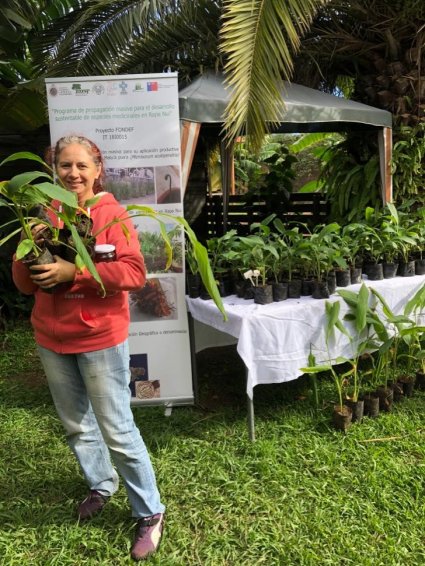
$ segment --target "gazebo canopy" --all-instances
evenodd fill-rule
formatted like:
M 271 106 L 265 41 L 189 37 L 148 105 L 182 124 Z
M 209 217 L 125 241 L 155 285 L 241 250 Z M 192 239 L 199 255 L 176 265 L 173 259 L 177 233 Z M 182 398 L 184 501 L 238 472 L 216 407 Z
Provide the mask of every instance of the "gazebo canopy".
M 285 82 L 282 88 L 282 98 L 285 104 L 286 110 L 281 117 L 280 132 L 329 131 L 338 131 L 355 128 L 357 124 L 362 128 L 375 128 L 392 127 L 392 116 L 390 112 L 332 95 L 297 84 Z M 182 120 L 203 123 L 218 123 L 223 122 L 223 115 L 230 98 L 230 91 L 225 88 L 222 74 L 208 73 L 197 78 L 189 85 L 179 92 L 180 116 Z
M 384 203 L 392 201 L 392 180 L 390 164 L 392 153 L 392 116 L 390 112 L 292 83 L 284 82 L 282 88 L 282 98 L 285 104 L 280 123 L 273 131 L 277 133 L 318 132 L 357 130 L 377 130 L 378 134 L 381 171 L 382 197 Z M 229 101 L 231 92 L 224 86 L 223 74 L 209 72 L 198 77 L 179 92 L 180 117 L 188 132 L 192 129 L 197 129 L 194 142 L 190 146 L 193 155 L 200 124 L 222 124 L 225 109 Z M 229 170 L 227 165 L 223 172 L 223 194 L 229 193 Z M 183 165 L 183 178 L 187 180 L 189 169 L 185 171 L 185 165 Z M 223 161 L 229 162 L 229 154 Z M 191 163 L 190 157 L 186 162 Z M 186 133 L 186 136 L 195 135 Z

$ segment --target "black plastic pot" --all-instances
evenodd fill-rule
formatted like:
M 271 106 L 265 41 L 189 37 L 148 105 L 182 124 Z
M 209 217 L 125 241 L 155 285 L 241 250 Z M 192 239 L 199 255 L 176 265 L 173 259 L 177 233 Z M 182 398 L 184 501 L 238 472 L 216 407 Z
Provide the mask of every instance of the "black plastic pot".
M 332 271 L 327 275 L 326 280 L 328 285 L 329 293 L 331 294 L 335 293 L 337 285 L 336 280 L 336 275 L 334 271 Z
M 385 279 L 392 278 L 393 278 L 397 275 L 398 267 L 398 263 L 393 262 L 389 263 L 385 262 L 383 264 L 383 275 Z
M 334 407 L 333 413 L 332 415 L 332 419 L 334 426 L 337 430 L 346 431 L 350 427 L 352 420 L 352 412 L 351 408 L 346 405 L 340 406 L 339 405 Z
M 301 296 L 311 296 L 313 292 L 314 288 L 314 279 L 304 279 L 302 280 L 301 291 Z
M 254 290 L 254 303 L 263 305 L 273 303 L 273 288 L 271 284 L 267 284 L 265 285 L 261 285 L 253 288 Z
M 233 287 L 233 282 L 229 275 L 221 275 L 217 280 L 217 284 L 220 294 L 221 297 L 226 297 L 232 295 L 234 286 Z
M 351 275 L 350 270 L 346 269 L 348 270 L 337 270 L 335 271 L 336 279 L 336 283 L 337 287 L 345 287 L 350 285 L 351 283 Z
M 312 295 L 313 299 L 324 299 L 329 298 L 330 294 L 328 285 L 327 281 L 315 281 L 314 285 L 314 289 Z
M 364 395 L 364 415 L 373 418 L 379 417 L 379 397 L 374 393 Z
M 394 402 L 396 402 L 401 401 L 404 397 L 404 393 L 402 384 L 397 381 L 391 384 L 391 386 L 393 390 L 393 398 Z
M 244 298 L 246 286 L 246 281 L 244 280 L 239 279 L 234 281 L 234 287 L 236 295 L 240 298 Z
M 364 403 L 363 399 L 359 399 L 356 401 L 350 400 L 352 399 L 347 399 L 345 402 L 346 405 L 351 408 L 352 412 L 352 422 L 360 422 L 363 420 L 364 412 Z
M 425 391 L 425 373 L 421 371 L 417 371 L 416 374 L 415 386 L 417 390 Z
M 425 258 L 423 259 L 417 259 L 415 262 L 415 274 L 418 275 L 425 275 Z
M 47 247 L 41 251 L 39 256 L 35 256 L 32 254 L 22 259 L 22 263 L 26 265 L 29 268 L 36 265 L 43 265 L 48 264 L 55 263 L 55 259 L 54 259 L 52 254 Z M 47 288 L 39 287 L 42 291 L 49 294 L 53 293 L 57 285 L 56 286 Z
M 301 295 L 301 287 L 302 283 L 301 279 L 293 279 L 289 281 L 288 282 L 288 298 L 299 298 Z
M 372 264 L 364 264 L 363 269 L 363 271 L 367 276 L 369 280 L 381 280 L 384 278 L 383 273 L 383 267 L 382 263 L 374 263 Z
M 351 283 L 352 284 L 358 284 L 362 283 L 362 268 L 360 267 L 351 267 L 350 271 Z
M 404 397 L 409 397 L 413 396 L 413 394 L 415 383 L 416 376 L 404 376 L 399 378 L 398 382 L 402 385 L 403 393 Z
M 186 274 L 186 289 L 187 293 L 190 298 L 197 298 L 200 296 L 201 284 L 201 279 L 198 273 L 194 274 L 190 272 Z
M 285 300 L 288 298 L 288 284 L 285 282 L 273 282 L 272 285 L 272 289 L 273 301 L 278 302 Z
M 201 285 L 200 293 L 199 297 L 203 300 L 207 300 L 211 299 L 211 297 L 210 295 L 203 285 Z
M 403 277 L 407 277 L 414 276 L 415 274 L 415 262 L 416 261 L 413 260 L 406 262 L 400 262 L 399 265 L 398 274 Z
M 254 289 L 253 285 L 249 282 L 247 282 L 247 284 L 245 286 L 244 294 L 243 298 L 246 300 L 250 300 L 254 299 Z
M 392 388 L 383 386 L 377 387 L 376 394 L 379 399 L 379 407 L 380 411 L 389 412 L 391 411 L 394 397 L 394 392 Z

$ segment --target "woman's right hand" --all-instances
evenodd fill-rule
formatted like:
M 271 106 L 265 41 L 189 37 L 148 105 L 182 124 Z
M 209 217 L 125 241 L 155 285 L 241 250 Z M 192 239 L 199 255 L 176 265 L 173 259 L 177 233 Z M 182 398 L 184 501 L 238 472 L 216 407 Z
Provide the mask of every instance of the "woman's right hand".
M 60 256 L 54 255 L 55 263 L 46 264 L 33 266 L 30 268 L 31 274 L 30 276 L 34 283 L 44 288 L 50 288 L 60 283 L 71 282 L 75 279 L 76 267 L 74 263 L 69 262 L 63 259 Z

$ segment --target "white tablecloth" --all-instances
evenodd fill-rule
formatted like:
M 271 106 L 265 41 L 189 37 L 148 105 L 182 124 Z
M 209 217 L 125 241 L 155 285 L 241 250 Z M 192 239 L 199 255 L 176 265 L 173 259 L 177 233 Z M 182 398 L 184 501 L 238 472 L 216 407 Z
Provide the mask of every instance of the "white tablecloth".
M 187 298 L 188 308 L 194 319 L 227 335 L 223 337 L 222 344 L 231 342 L 233 337 L 237 339 L 237 350 L 248 370 L 247 393 L 252 399 L 254 387 L 258 384 L 278 383 L 293 380 L 303 374 L 301 368 L 308 365 L 308 357 L 311 349 L 318 363 L 328 359 L 325 335 L 326 318 L 325 313 L 325 300 L 317 300 L 310 297 L 303 297 L 265 305 L 257 305 L 251 300 L 244 300 L 233 295 L 223 299 L 228 318 L 226 322 L 212 300 L 193 299 Z M 425 275 L 413 277 L 400 277 L 379 281 L 365 281 L 367 286 L 375 288 L 385 299 L 394 314 L 401 314 L 407 302 L 425 283 Z M 330 353 L 332 360 L 339 356 L 351 357 L 352 345 L 345 335 L 336 330 L 335 340 L 331 341 Z M 203 333 L 203 326 L 198 324 L 195 328 L 195 345 L 197 350 L 206 346 L 209 336 Z M 341 302 L 340 318 L 348 311 L 346 303 L 335 293 L 328 300 Z M 357 292 L 360 288 L 360 284 L 345 288 Z M 218 344 L 212 337 L 211 347 Z M 425 324 L 425 314 L 420 322 Z

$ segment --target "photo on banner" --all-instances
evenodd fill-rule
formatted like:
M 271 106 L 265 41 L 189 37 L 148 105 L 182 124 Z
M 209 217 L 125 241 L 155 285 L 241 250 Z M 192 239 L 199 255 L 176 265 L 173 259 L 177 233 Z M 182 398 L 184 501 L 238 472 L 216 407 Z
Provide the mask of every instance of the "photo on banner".
M 105 160 L 105 187 L 124 207 L 134 204 L 148 206 L 159 212 L 183 217 L 183 203 L 177 73 L 46 79 L 51 140 L 52 144 L 65 135 L 82 135 L 92 140 L 100 148 Z M 129 336 L 132 403 L 136 405 L 148 403 L 193 404 L 193 390 L 189 333 L 185 299 L 184 236 L 182 229 L 171 221 L 165 220 L 166 229 L 173 251 L 173 262 L 167 267 L 166 249 L 160 231 L 158 222 L 150 218 L 134 215 L 133 219 L 147 267 L 148 279 L 144 288 L 128 293 L 131 319 Z

